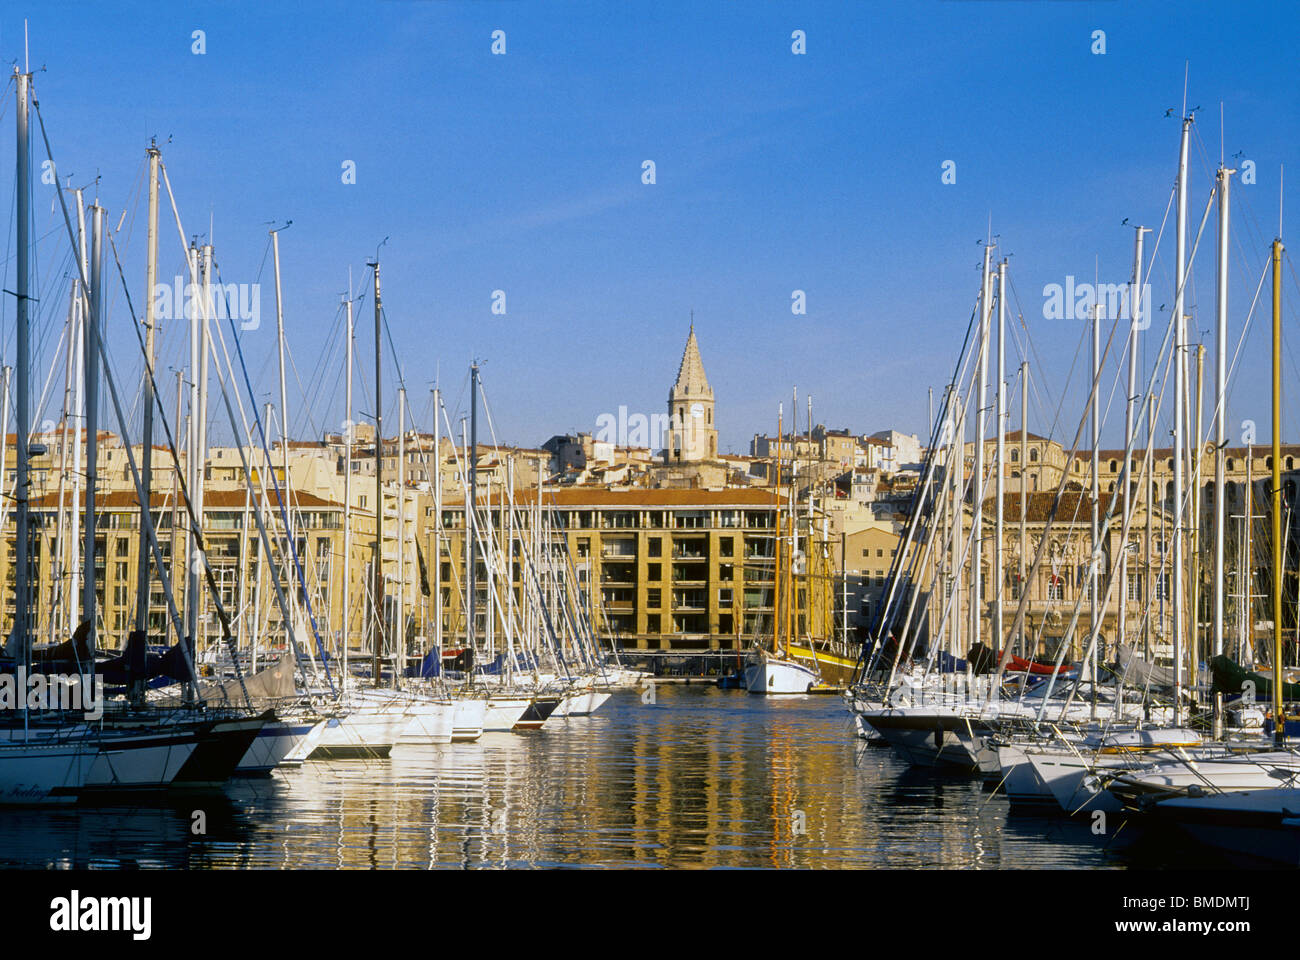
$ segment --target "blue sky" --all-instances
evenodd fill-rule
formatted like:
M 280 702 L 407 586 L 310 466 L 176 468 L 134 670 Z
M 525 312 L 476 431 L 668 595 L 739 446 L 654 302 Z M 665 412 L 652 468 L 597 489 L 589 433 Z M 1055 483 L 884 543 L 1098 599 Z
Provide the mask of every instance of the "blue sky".
M 468 361 L 478 356 L 501 440 L 536 445 L 553 433 L 594 429 L 602 412 L 662 412 L 694 309 L 704 361 L 716 395 L 721 451 L 744 452 L 751 434 L 774 429 L 777 403 L 812 392 L 816 419 L 838 429 L 926 431 L 926 389 L 948 378 L 978 289 L 979 245 L 991 219 L 1039 359 L 1043 397 L 1031 409 L 1031 429 L 1070 438 L 1079 417 L 1081 369 L 1067 383 L 1082 331 L 1079 322 L 1043 319 L 1043 286 L 1066 278 L 1126 282 L 1132 263 L 1132 222 L 1159 227 L 1174 179 L 1184 66 L 1190 60 L 1189 106 L 1201 106 L 1192 150 L 1191 219 L 1199 224 L 1219 153 L 1219 102 L 1224 102 L 1226 153 L 1256 162 L 1256 184 L 1233 186 L 1232 337 L 1239 333 L 1277 223 L 1279 163 L 1295 171 L 1285 224 L 1300 224 L 1300 95 L 1292 54 L 1300 13 L 1288 4 L 1089 2 L 779 3 L 703 0 L 689 3 L 395 2 L 372 3 L 8 4 L 0 18 L 0 56 L 21 59 L 23 18 L 29 18 L 35 85 L 61 174 L 98 188 L 116 235 L 137 310 L 143 302 L 144 148 L 157 135 L 188 233 L 212 232 L 224 282 L 262 282 L 262 328 L 243 334 L 260 400 L 276 392 L 267 221 L 294 221 L 281 237 L 285 322 L 299 379 L 290 389 L 292 433 L 310 437 L 342 420 L 339 297 L 382 241 L 384 305 L 420 427 L 429 428 L 427 391 L 439 375 L 451 402 L 462 399 Z M 43 382 L 66 312 L 66 242 L 51 211 L 52 188 L 36 183 L 34 211 L 42 302 L 34 379 Z M 1268 420 L 1266 298 L 1258 308 L 1229 407 L 1230 420 Z M 1213 218 L 1200 250 L 1187 300 L 1213 356 Z M 121 296 L 109 321 L 114 370 L 134 382 L 140 363 Z M 373 333 L 368 301 L 358 319 L 358 410 L 371 411 Z M 1172 222 L 1151 272 L 1155 303 L 1172 303 Z M 161 375 L 188 355 L 183 323 L 163 326 Z M 13 164 L 0 164 L 7 197 L 4 285 L 12 290 Z M 174 277 L 182 267 L 175 225 L 164 219 L 161 277 Z M 13 87 L 0 116 L 0 152 L 12 156 Z M 1284 285 L 1290 331 L 1300 293 L 1290 272 Z M 12 357 L 13 306 L 5 299 L 5 356 Z M 807 315 L 791 314 L 793 290 L 806 291 Z M 506 31 L 506 55 L 491 54 L 492 31 Z M 792 54 L 792 31 L 805 30 L 807 54 Z M 506 315 L 491 313 L 493 290 L 506 292 Z M 1105 30 L 1106 54 L 1091 53 L 1093 30 Z M 1107 417 L 1106 439 L 1118 443 L 1118 411 Z M 192 31 L 204 30 L 206 53 L 192 53 Z M 641 183 L 643 161 L 655 162 L 656 183 Z M 940 182 L 946 160 L 956 163 L 956 184 Z M 343 162 L 355 162 L 356 184 L 342 183 Z M 396 423 L 393 396 L 385 397 L 386 426 Z M 385 387 L 396 382 L 387 348 Z M 1300 374 L 1290 347 L 1286 378 Z

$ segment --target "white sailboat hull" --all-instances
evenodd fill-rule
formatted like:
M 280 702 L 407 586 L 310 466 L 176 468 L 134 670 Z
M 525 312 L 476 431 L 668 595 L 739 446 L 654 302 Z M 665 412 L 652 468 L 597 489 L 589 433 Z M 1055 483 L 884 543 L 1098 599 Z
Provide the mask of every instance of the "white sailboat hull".
M 415 701 L 410 708 L 411 719 L 399 738 L 398 743 L 402 745 L 442 744 L 452 743 L 456 705 L 454 701 L 431 701 Z
M 245 776 L 268 776 L 277 766 L 293 762 L 288 759 L 322 722 L 314 721 L 293 721 L 281 720 L 267 723 L 250 746 L 236 769 L 237 774 Z
M 746 688 L 751 694 L 788 695 L 806 694 L 818 680 L 817 674 L 809 668 L 798 662 L 771 658 L 765 658 L 761 661 L 748 665 L 744 673 Z
M 451 738 L 452 742 L 472 742 L 477 740 L 483 735 L 488 701 L 481 699 L 459 699 L 454 701 L 455 705 Z
M 351 694 L 346 703 L 347 715 L 329 718 L 308 760 L 386 757 L 411 720 L 408 710 L 410 698 L 399 693 L 384 691 L 362 691 Z
M 510 732 L 527 710 L 531 702 L 528 698 L 491 697 L 487 702 L 483 726 L 484 732 Z

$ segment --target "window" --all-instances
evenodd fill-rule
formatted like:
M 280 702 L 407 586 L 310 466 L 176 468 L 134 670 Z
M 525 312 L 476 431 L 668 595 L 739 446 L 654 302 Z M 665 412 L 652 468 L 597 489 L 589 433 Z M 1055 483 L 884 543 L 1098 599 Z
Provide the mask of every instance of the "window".
M 729 582 L 734 579 L 733 566 L 730 564 L 721 564 L 719 567 L 719 579 L 723 581 Z
M 734 537 L 724 537 L 719 540 L 719 548 L 720 556 L 727 557 L 733 556 L 734 548 Z
M 647 633 L 658 633 L 661 631 L 659 614 L 651 614 L 647 616 Z
M 1031 462 L 1037 462 L 1039 458 L 1039 452 L 1037 448 L 1034 448 L 1030 450 L 1029 458 Z
M 1140 575 L 1134 573 L 1130 573 L 1127 583 L 1127 599 L 1132 602 L 1140 602 L 1142 592 Z
M 662 539 L 659 537 L 653 537 L 648 540 L 648 556 L 653 557 L 658 557 L 662 555 Z
M 661 592 L 660 588 L 648 588 L 646 593 L 647 601 L 647 606 L 651 608 L 657 608 L 661 606 Z
M 675 526 L 679 528 L 696 529 L 708 527 L 708 511 L 680 511 L 675 514 Z
M 1050 575 L 1048 579 L 1048 585 L 1047 589 L 1048 595 L 1048 600 L 1055 601 L 1059 601 L 1064 599 L 1063 590 L 1063 581 L 1061 577 L 1054 575 Z
M 733 592 L 731 588 L 719 588 L 718 593 L 718 605 L 721 607 L 730 607 L 733 602 Z
M 647 579 L 653 581 L 658 581 L 662 579 L 661 564 L 657 563 L 647 564 Z

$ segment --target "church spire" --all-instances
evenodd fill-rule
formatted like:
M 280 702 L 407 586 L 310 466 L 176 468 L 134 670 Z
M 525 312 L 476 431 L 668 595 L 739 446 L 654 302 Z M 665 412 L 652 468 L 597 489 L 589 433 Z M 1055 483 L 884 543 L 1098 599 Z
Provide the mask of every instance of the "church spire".
M 679 368 L 677 379 L 670 393 L 670 401 L 676 399 L 704 399 L 713 400 L 713 395 L 706 376 L 693 326 L 693 310 L 692 313 L 690 330 Z
M 716 457 L 717 437 L 714 422 L 714 395 L 706 376 L 694 328 L 692 309 L 689 332 L 676 381 L 668 394 L 668 411 L 671 427 L 665 448 L 665 458 L 668 463 L 711 459 Z

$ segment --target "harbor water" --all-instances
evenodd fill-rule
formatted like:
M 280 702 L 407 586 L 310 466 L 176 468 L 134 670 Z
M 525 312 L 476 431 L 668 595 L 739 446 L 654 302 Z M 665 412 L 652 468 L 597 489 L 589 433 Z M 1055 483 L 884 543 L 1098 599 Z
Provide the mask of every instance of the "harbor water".
M 630 868 L 1107 868 L 1147 865 L 1142 850 L 1093 835 L 1087 822 L 1009 816 L 1006 800 L 976 780 L 911 769 L 886 749 L 857 740 L 838 696 L 762 697 L 703 685 L 658 685 L 649 704 L 641 691 L 619 691 L 594 717 L 552 721 L 540 732 L 484 735 L 477 743 L 397 748 L 389 760 L 315 762 L 262 779 L 234 781 L 218 793 L 172 797 L 163 805 L 0 810 L 0 864 L 15 868 L 480 868 L 584 866 Z M 1171 866 L 1165 850 L 1151 861 Z

